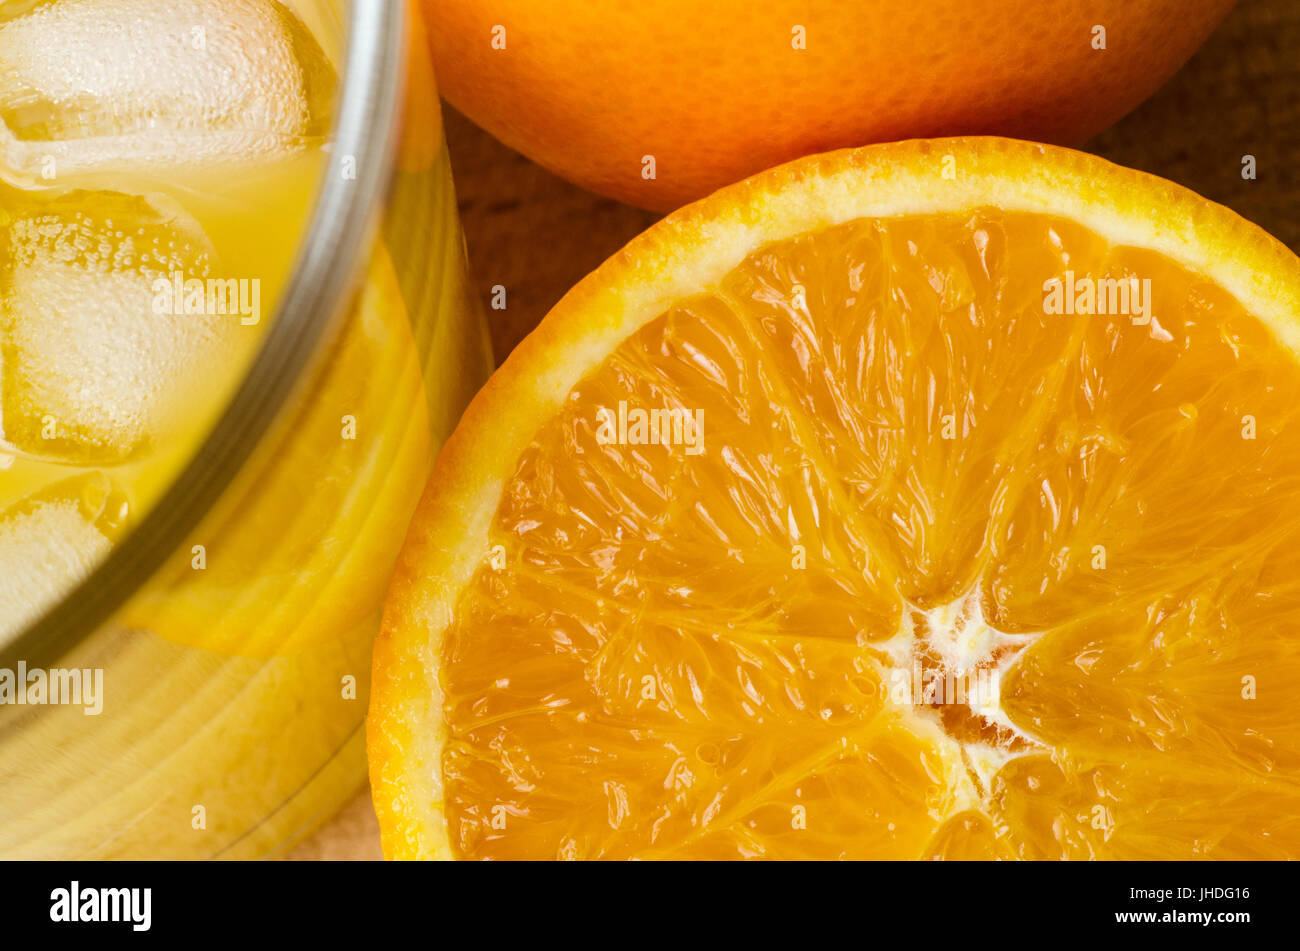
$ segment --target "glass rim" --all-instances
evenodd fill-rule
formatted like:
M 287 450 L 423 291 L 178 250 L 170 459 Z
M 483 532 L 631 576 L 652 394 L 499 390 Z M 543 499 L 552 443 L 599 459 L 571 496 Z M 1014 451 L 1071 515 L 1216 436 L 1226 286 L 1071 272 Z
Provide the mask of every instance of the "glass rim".
M 327 165 L 284 293 L 261 346 L 204 440 L 142 518 L 92 571 L 0 649 L 0 666 L 12 668 L 20 659 L 29 665 L 64 655 L 97 630 L 150 581 L 200 523 L 253 454 L 301 383 L 322 343 L 332 338 L 346 310 L 359 260 L 370 241 L 372 218 L 389 180 L 397 140 L 405 74 L 406 4 L 389 0 L 350 0 L 347 38 Z

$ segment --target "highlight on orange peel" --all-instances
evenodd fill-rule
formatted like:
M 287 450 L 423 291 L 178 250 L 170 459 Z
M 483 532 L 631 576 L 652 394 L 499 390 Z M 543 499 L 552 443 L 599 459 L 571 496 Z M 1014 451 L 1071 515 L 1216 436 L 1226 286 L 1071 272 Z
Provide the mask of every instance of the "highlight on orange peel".
M 726 189 L 658 223 L 574 288 L 479 393 L 439 460 L 401 555 L 376 651 L 368 737 L 372 787 L 386 855 L 398 858 L 1294 858 L 1300 855 L 1300 729 L 1289 686 L 1300 673 L 1300 259 L 1252 224 L 1174 184 L 1070 150 L 990 137 L 889 144 L 802 159 Z

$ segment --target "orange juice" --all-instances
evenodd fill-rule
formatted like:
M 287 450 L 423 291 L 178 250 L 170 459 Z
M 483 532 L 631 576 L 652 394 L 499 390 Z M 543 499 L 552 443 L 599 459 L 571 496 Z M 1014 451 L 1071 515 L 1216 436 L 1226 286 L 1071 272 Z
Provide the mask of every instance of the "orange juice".
M 23 0 L 0 4 L 0 647 L 78 586 L 147 513 L 206 437 L 276 318 L 325 175 L 350 173 L 329 141 L 351 11 L 346 3 L 262 0 Z M 392 211 L 375 223 L 362 279 L 346 317 L 244 467 L 188 539 L 107 624 L 86 636 L 59 667 L 102 671 L 102 709 L 90 716 L 82 705 L 0 703 L 0 856 L 233 856 L 278 854 L 359 787 L 370 644 L 389 572 L 437 446 L 488 368 L 481 316 L 469 301 L 454 196 L 418 23 L 412 23 L 407 101 L 421 123 L 408 128 L 392 187 Z

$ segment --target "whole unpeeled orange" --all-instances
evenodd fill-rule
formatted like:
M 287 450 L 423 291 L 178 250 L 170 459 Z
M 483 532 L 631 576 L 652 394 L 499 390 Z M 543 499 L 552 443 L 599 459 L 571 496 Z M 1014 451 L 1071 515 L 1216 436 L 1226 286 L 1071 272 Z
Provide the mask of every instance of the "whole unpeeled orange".
M 990 133 L 1075 145 L 1106 127 L 1147 97 L 1185 61 L 1232 6 L 1233 0 L 815 0 L 641 0 L 635 3 L 595 3 L 585 0 L 428 0 L 439 87 L 454 105 L 507 144 L 553 171 L 590 189 L 648 208 L 669 209 L 776 163 L 832 148 L 935 135 Z

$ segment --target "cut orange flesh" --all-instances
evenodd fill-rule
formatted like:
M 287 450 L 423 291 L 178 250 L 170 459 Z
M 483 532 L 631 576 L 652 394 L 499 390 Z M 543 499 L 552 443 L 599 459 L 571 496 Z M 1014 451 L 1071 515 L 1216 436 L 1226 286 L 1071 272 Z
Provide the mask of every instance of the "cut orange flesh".
M 1070 151 L 990 138 L 894 144 L 802 160 L 723 191 L 657 225 L 577 287 L 492 379 L 444 451 L 409 535 L 377 648 L 369 736 L 374 799 L 391 857 L 548 858 L 1242 858 L 1300 857 L 1300 725 L 1288 686 L 1300 673 L 1300 500 L 1300 260 L 1241 218 L 1168 183 Z

